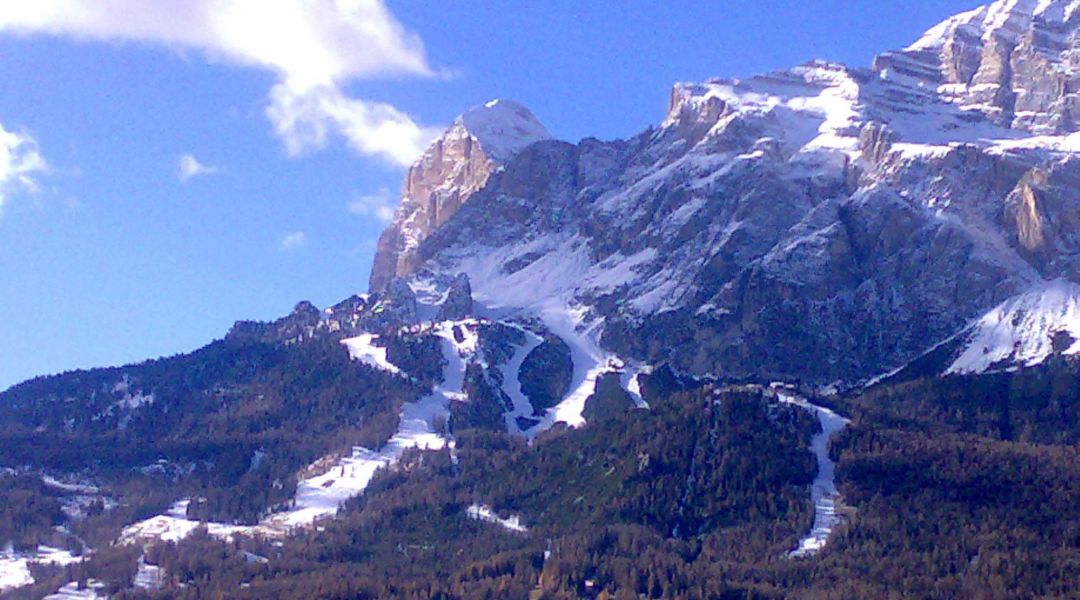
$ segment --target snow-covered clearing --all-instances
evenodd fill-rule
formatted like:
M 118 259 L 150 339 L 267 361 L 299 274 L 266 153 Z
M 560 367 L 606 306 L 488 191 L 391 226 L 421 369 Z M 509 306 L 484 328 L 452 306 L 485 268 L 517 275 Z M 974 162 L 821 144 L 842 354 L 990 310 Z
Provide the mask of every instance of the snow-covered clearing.
M 69 551 L 40 545 L 34 554 L 26 554 L 16 553 L 10 548 L 0 554 L 0 592 L 11 589 L 33 584 L 34 580 L 30 572 L 30 564 L 63 566 L 83 561 L 84 557 L 72 555 Z
M 44 597 L 43 600 L 103 600 L 107 597 L 96 593 L 103 587 L 103 583 L 93 580 L 88 580 L 86 589 L 79 589 L 79 582 L 71 582 L 63 586 L 55 593 Z
M 844 520 L 837 510 L 840 499 L 838 490 L 835 483 L 835 464 L 829 456 L 829 445 L 832 436 L 848 424 L 849 420 L 827 408 L 813 404 L 803 398 L 783 389 L 778 389 L 778 398 L 782 402 L 800 407 L 815 414 L 823 430 L 814 435 L 811 441 L 811 449 L 815 456 L 818 467 L 818 472 L 811 486 L 811 498 L 814 508 L 814 522 L 811 530 L 789 554 L 793 559 L 814 556 L 824 548 L 833 530 Z
M 176 542 L 188 536 L 201 525 L 205 525 L 210 535 L 227 538 L 237 533 L 245 533 L 252 528 L 247 527 L 220 523 L 201 523 L 196 520 L 189 519 L 185 514 L 190 501 L 185 499 L 174 503 L 165 514 L 159 515 L 136 523 L 124 528 L 119 539 L 119 543 L 126 544 L 140 543 L 159 540 L 169 542 Z
M 144 559 L 140 558 L 136 575 L 134 579 L 133 584 L 136 589 L 153 590 L 158 590 L 162 588 L 165 582 L 165 571 L 162 567 L 146 563 Z
M 34 580 L 29 570 L 28 559 L 24 557 L 18 557 L 10 555 L 2 555 L 0 558 L 0 592 L 6 590 L 20 587 L 32 584 Z
M 369 366 L 395 374 L 400 373 L 400 369 L 387 359 L 387 348 L 374 345 L 374 340 L 379 337 L 374 334 L 362 334 L 342 341 L 349 351 L 351 358 Z
M 477 504 L 473 504 L 467 510 L 467 517 L 480 521 L 499 525 L 507 530 L 519 533 L 527 533 L 528 529 L 521 522 L 520 516 L 514 515 L 505 519 L 499 517 L 489 506 Z

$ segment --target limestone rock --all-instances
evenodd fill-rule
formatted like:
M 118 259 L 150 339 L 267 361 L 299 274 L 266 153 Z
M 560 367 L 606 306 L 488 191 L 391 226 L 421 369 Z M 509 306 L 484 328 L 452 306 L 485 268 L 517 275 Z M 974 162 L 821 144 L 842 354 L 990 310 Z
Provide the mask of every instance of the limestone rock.
M 370 291 L 383 291 L 393 278 L 410 274 L 417 265 L 416 251 L 421 242 L 440 226 L 448 221 L 474 193 L 485 185 L 489 177 L 530 144 L 550 137 L 546 130 L 525 106 L 510 100 L 493 100 L 485 105 L 473 108 L 458 118 L 443 135 L 435 141 L 408 171 L 401 195 L 401 203 L 396 212 L 392 225 L 380 236 L 369 284 Z
M 437 320 L 461 320 L 471 315 L 473 308 L 472 291 L 468 275 L 461 273 L 454 278 L 447 292 L 445 299 L 439 307 Z

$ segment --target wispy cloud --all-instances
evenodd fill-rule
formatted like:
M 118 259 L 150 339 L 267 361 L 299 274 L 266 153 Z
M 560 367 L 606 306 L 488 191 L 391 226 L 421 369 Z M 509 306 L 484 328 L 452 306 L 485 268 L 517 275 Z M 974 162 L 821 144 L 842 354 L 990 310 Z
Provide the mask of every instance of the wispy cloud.
M 295 232 L 287 234 L 281 241 L 281 248 L 286 251 L 292 251 L 303 247 L 307 241 L 307 237 L 305 233 L 301 231 L 302 232 Z
M 219 167 L 204 165 L 193 155 L 188 154 L 183 154 L 179 159 L 177 169 L 177 177 L 182 182 L 186 182 L 196 177 L 215 174 L 221 172 Z
M 37 143 L 31 135 L 8 131 L 0 123 L 0 210 L 13 194 L 20 192 L 36 192 L 39 188 L 35 177 L 46 171 L 47 165 L 40 153 Z
M 353 150 L 363 155 L 381 157 L 396 164 L 406 165 L 419 155 L 435 131 L 418 124 L 412 117 L 387 104 L 348 96 L 341 87 L 350 81 L 387 76 L 441 76 L 428 62 L 421 39 L 397 21 L 381 0 L 161 0 L 37 0 L 0 3 L 0 30 L 23 34 L 46 34 L 82 40 L 126 40 L 201 52 L 207 59 L 270 71 L 279 78 L 270 92 L 266 114 L 290 155 L 324 147 L 332 133 L 343 138 Z
M 347 210 L 352 214 L 359 216 L 373 218 L 383 223 L 390 223 L 393 219 L 397 201 L 387 188 L 381 188 L 378 192 L 359 196 L 348 203 Z

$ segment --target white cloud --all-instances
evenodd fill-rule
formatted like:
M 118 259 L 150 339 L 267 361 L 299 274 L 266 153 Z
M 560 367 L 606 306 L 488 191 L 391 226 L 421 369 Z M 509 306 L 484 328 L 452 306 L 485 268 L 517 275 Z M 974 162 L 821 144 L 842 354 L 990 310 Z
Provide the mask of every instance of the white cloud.
M 179 159 L 177 170 L 177 177 L 182 182 L 186 182 L 196 177 L 214 174 L 220 172 L 220 168 L 202 164 L 197 158 L 190 154 L 183 154 Z
M 418 125 L 411 117 L 388 104 L 348 98 L 335 86 L 326 86 L 298 92 L 286 84 L 277 84 L 270 92 L 270 103 L 266 113 L 290 155 L 295 156 L 325 147 L 330 133 L 336 133 L 345 139 L 351 148 L 362 155 L 380 156 L 405 167 L 412 163 L 439 132 L 439 128 L 425 128 Z
M 36 192 L 39 188 L 34 177 L 46 171 L 47 166 L 39 151 L 36 141 L 30 136 L 26 134 L 11 132 L 7 130 L 0 123 L 0 210 L 11 195 L 20 191 Z
M 390 105 L 345 96 L 340 86 L 352 80 L 401 75 L 428 77 L 438 75 L 428 63 L 421 39 L 397 21 L 381 0 L 34 0 L 0 3 L 0 29 L 21 34 L 46 34 L 82 40 L 126 40 L 200 51 L 207 59 L 274 72 L 279 78 L 271 93 L 267 114 L 291 154 L 324 146 L 329 133 L 341 135 L 359 154 L 382 157 L 398 164 L 407 164 L 422 152 L 432 133 Z
M 294 232 L 289 234 L 288 234 L 281 240 L 281 249 L 288 251 L 299 249 L 305 245 L 307 240 L 305 232 Z
M 390 223 L 393 219 L 397 202 L 388 189 L 382 188 L 378 192 L 357 197 L 347 205 L 347 210 L 352 214 L 364 217 L 372 217 L 383 223 Z

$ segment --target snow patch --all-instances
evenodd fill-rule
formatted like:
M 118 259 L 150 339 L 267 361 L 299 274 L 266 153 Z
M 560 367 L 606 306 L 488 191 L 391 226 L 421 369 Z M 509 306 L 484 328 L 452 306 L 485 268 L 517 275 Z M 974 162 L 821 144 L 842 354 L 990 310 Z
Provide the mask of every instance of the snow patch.
M 79 582 L 71 582 L 63 586 L 55 593 L 44 597 L 43 600 L 104 600 L 106 596 L 97 593 L 104 588 L 104 584 L 95 580 L 88 580 L 86 589 L 79 589 Z
M 64 566 L 81 562 L 86 558 L 83 556 L 75 556 L 70 551 L 46 546 L 39 546 L 36 553 L 29 561 L 33 563 L 51 565 Z
M 133 544 L 159 540 L 169 542 L 177 542 L 187 537 L 201 525 L 205 526 L 209 535 L 224 538 L 230 538 L 238 534 L 247 534 L 252 532 L 253 528 L 244 526 L 210 522 L 202 522 L 187 518 L 187 510 L 191 500 L 183 499 L 170 506 L 166 513 L 130 525 L 122 530 L 119 540 L 120 544 Z
M 648 366 L 631 362 L 624 366 L 619 373 L 620 381 L 622 386 L 631 397 L 637 408 L 649 409 L 649 404 L 643 398 L 641 392 L 639 379 L 640 375 L 650 373 L 652 369 Z
M 520 371 L 525 360 L 532 351 L 543 343 L 543 338 L 527 329 L 521 329 L 526 337 L 526 342 L 518 346 L 510 360 L 500 366 L 502 377 L 502 390 L 511 401 L 513 409 L 504 415 L 507 429 L 511 434 L 531 437 L 519 426 L 518 418 L 533 419 L 534 408 L 526 396 L 520 381 Z
M 0 554 L 0 591 L 31 585 L 35 582 L 30 570 L 30 564 L 52 565 L 63 566 L 77 563 L 82 561 L 85 557 L 72 555 L 69 551 L 40 545 L 33 554 L 25 555 L 14 552 L 10 547 Z
M 47 486 L 64 492 L 80 494 L 89 494 L 91 495 L 99 493 L 99 488 L 89 483 L 67 482 L 62 481 L 48 475 L 42 474 L 41 477 L 42 482 Z
M 527 533 L 528 529 L 521 522 L 520 516 L 514 515 L 505 519 L 499 517 L 489 506 L 477 504 L 472 504 L 467 510 L 468 517 L 475 520 L 499 525 L 508 530 L 517 533 Z
M 368 333 L 341 341 L 347 348 L 351 358 L 371 367 L 394 374 L 400 374 L 401 370 L 387 359 L 387 351 L 385 347 L 375 345 L 374 341 L 380 336 Z
M 29 570 L 28 559 L 24 557 L 17 557 L 10 554 L 0 555 L 0 592 L 33 584 L 34 580 Z
M 140 557 L 137 570 L 133 584 L 136 589 L 151 590 L 159 590 L 164 586 L 166 573 L 162 567 L 146 563 L 144 557 Z

